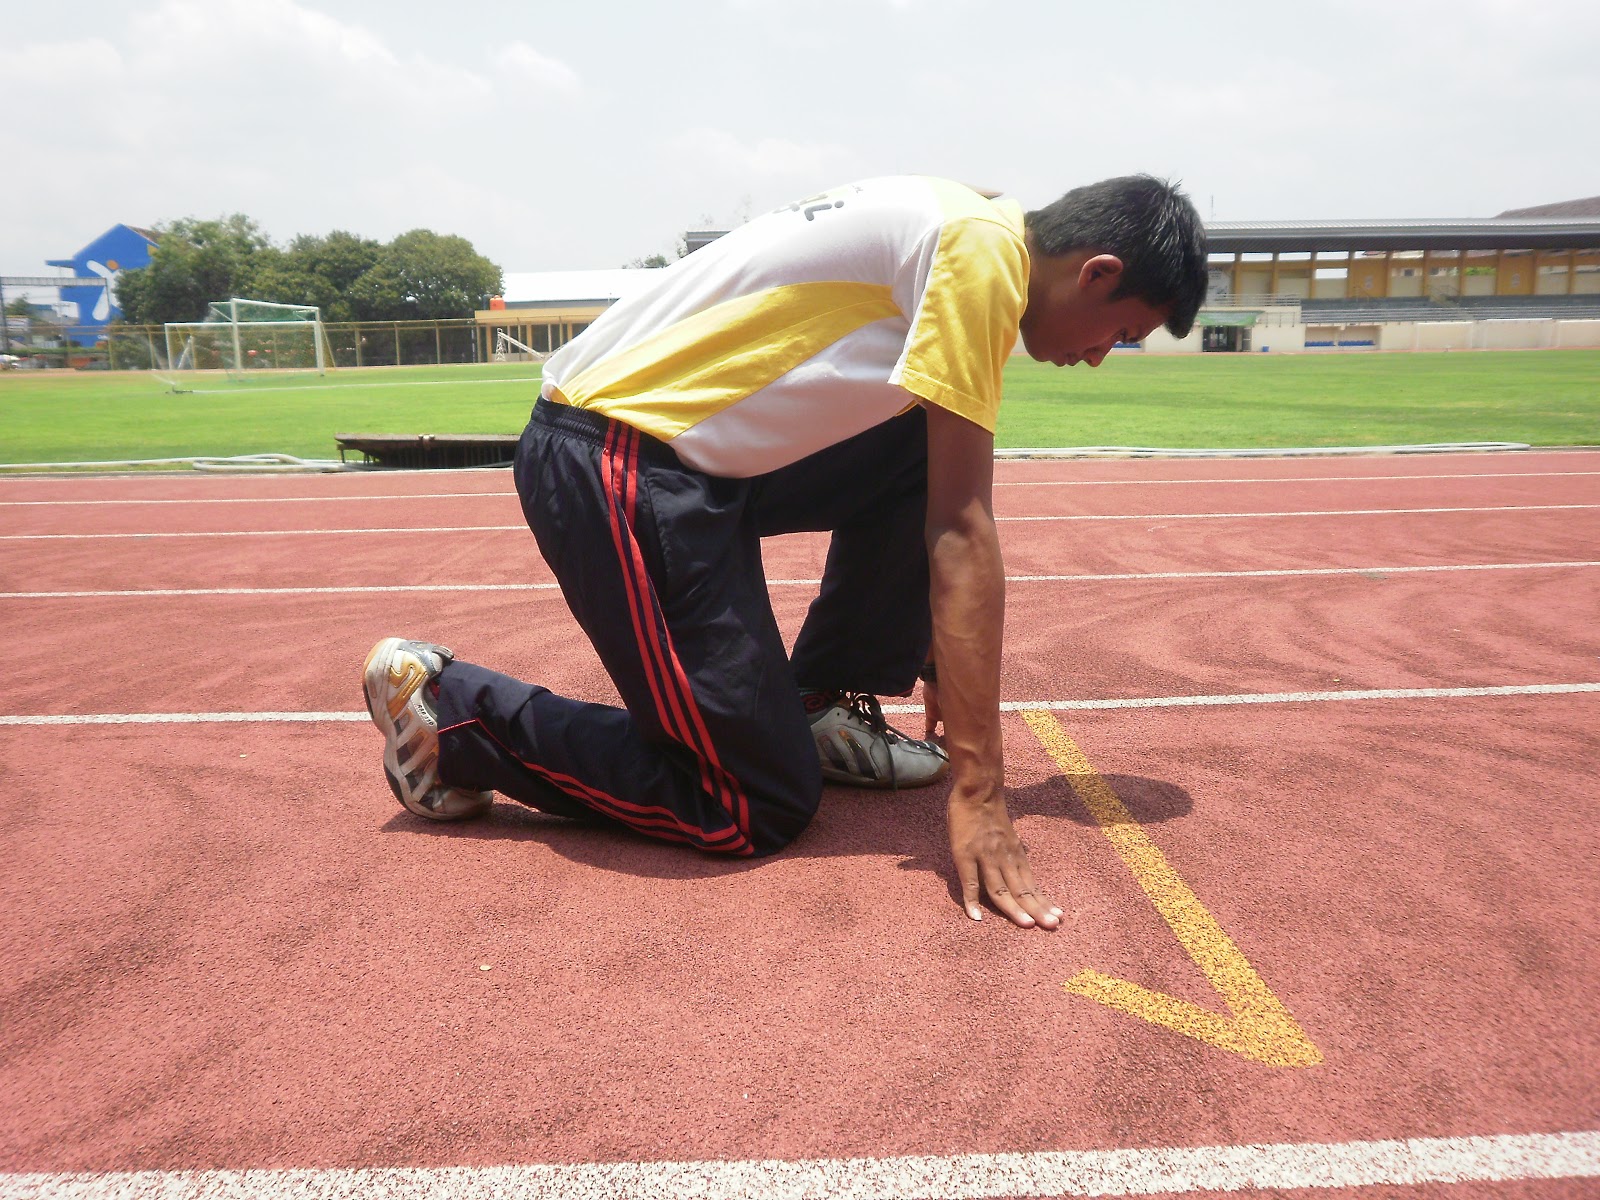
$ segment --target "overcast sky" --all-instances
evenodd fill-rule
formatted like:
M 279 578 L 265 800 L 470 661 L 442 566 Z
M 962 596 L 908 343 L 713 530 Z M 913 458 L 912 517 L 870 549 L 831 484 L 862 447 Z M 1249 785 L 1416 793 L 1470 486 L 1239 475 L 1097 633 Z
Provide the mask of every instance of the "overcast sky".
M 1032 207 L 1079 183 L 1136 170 L 1182 179 L 1203 215 L 1216 220 L 1476 216 L 1600 193 L 1594 122 L 1600 111 L 1600 5 L 1590 0 L 1389 0 L 1095 3 L 1055 0 L 681 0 L 675 3 L 513 0 L 76 0 L 68 6 L 0 2 L 0 93 L 7 116 L 0 207 L 0 274 L 49 274 L 43 260 L 69 256 L 108 227 L 245 212 L 277 240 L 340 229 L 383 240 L 416 226 L 462 235 L 508 272 L 612 267 L 671 247 L 685 228 L 721 227 L 845 180 L 883 173 L 932 173 L 1005 190 Z

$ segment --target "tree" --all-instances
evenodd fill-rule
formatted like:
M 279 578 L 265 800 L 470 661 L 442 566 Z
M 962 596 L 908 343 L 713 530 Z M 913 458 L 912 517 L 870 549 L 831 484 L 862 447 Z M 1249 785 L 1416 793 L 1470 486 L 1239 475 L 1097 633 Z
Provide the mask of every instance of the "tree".
M 271 260 L 257 276 L 257 298 L 283 303 L 316 305 L 320 310 L 325 321 L 350 321 L 359 315 L 351 294 L 355 284 L 379 262 L 383 248 L 381 243 L 338 229 L 325 236 L 298 235 L 275 260 Z
M 468 240 L 455 235 L 439 235 L 423 228 L 401 234 L 381 250 L 378 261 L 353 284 L 350 295 L 358 316 L 368 319 L 441 319 L 471 316 L 474 310 L 486 307 L 489 297 L 503 289 L 501 268 L 476 252 Z
M 149 324 L 204 320 L 210 303 L 235 296 L 284 303 L 316 305 L 328 321 L 467 318 L 503 288 L 501 268 L 477 253 L 466 239 L 421 229 L 402 234 L 386 245 L 345 231 L 295 237 L 285 249 L 274 245 L 250 218 L 236 214 L 217 220 L 185 219 L 160 227 L 149 267 L 120 273 L 115 291 L 125 324 Z
M 625 269 L 640 269 L 663 268 L 671 264 L 664 254 L 657 253 L 644 257 L 634 259 L 623 265 Z
M 250 294 L 257 273 L 271 266 L 267 251 L 278 253 L 254 221 L 240 213 L 215 220 L 182 219 L 160 229 L 149 266 L 118 275 L 115 297 L 127 324 L 159 324 L 171 321 L 196 321 L 204 318 L 211 301 Z

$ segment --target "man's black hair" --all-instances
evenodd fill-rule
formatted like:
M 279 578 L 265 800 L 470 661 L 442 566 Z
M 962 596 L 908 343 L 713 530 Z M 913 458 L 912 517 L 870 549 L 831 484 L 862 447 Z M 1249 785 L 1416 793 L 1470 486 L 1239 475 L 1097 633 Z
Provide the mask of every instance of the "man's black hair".
M 1164 326 L 1178 339 L 1188 334 L 1207 291 L 1208 261 L 1206 234 L 1200 217 L 1187 196 L 1174 184 L 1144 174 L 1114 178 L 1073 189 L 1052 204 L 1026 214 L 1025 223 L 1040 254 L 1057 256 L 1080 250 L 1113 254 L 1125 265 L 1113 299 L 1132 296 L 1170 314 Z

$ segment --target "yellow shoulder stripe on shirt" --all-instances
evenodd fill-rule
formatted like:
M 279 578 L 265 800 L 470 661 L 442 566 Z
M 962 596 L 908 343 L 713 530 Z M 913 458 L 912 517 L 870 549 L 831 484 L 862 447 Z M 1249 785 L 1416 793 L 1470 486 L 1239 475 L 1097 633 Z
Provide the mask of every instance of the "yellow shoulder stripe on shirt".
M 1029 267 L 1020 208 L 1013 203 L 993 205 L 962 189 L 946 199 L 946 207 L 958 209 L 944 223 L 922 303 L 914 321 L 910 342 L 897 382 L 915 394 L 971 420 L 992 433 L 996 430 L 1004 367 L 1016 341 L 1020 319 L 1025 308 Z
M 665 441 L 764 387 L 855 330 L 876 321 L 901 315 L 888 286 L 842 281 L 786 285 L 726 301 L 689 317 L 563 382 L 558 392 L 566 403 L 625 421 Z

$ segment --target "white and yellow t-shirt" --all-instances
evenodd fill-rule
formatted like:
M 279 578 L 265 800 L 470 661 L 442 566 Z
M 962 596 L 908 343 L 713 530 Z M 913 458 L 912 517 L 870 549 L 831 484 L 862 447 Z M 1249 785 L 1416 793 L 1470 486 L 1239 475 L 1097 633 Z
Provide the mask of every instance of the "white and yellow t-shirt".
M 544 364 L 543 397 L 620 420 L 669 443 L 684 463 L 715 476 L 747 477 L 774 470 L 872 427 L 925 400 L 995 431 L 1003 366 L 1015 342 L 1026 297 L 1028 266 L 1021 207 L 1013 201 L 993 201 L 962 185 L 925 177 L 887 177 L 842 187 L 759 217 L 666 269 L 652 286 L 618 302 Z

